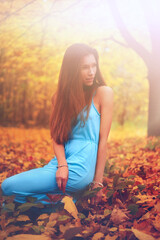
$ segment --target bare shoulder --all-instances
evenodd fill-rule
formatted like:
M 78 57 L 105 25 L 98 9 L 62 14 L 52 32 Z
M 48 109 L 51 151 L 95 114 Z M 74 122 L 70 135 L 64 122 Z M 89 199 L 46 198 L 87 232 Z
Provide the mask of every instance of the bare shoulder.
M 97 92 L 97 96 L 98 94 L 99 101 L 101 105 L 108 104 L 114 103 L 113 102 L 113 91 L 111 87 L 107 86 L 100 86 L 99 88 L 98 86 Z

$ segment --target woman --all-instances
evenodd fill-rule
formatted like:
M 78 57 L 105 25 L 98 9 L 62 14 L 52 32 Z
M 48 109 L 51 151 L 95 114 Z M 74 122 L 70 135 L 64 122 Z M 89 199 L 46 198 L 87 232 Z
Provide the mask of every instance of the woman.
M 52 99 L 53 107 L 50 122 L 51 137 L 53 140 L 53 148 L 56 156 L 45 166 L 41 168 L 31 170 L 18 174 L 7 179 L 1 185 L 4 195 L 15 195 L 15 201 L 23 203 L 26 202 L 26 196 L 36 197 L 39 202 L 46 203 L 44 200 L 48 199 L 46 193 L 59 194 L 65 193 L 70 194 L 83 189 L 92 182 L 92 188 L 103 187 L 102 182 L 106 158 L 107 140 L 111 126 L 113 105 L 113 92 L 111 88 L 106 86 L 100 72 L 98 62 L 98 55 L 96 50 L 84 44 L 74 44 L 66 50 L 63 60 L 59 78 L 58 88 L 56 93 Z M 102 190 L 100 190 L 92 200 L 92 204 L 101 200 Z

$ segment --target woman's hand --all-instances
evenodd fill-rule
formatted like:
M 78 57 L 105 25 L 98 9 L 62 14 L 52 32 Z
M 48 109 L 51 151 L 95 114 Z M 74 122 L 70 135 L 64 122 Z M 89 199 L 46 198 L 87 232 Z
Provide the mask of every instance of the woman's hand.
M 65 193 L 66 183 L 67 185 L 69 170 L 68 172 L 68 167 L 64 166 L 66 167 L 62 167 L 58 168 L 57 172 L 56 173 L 56 178 L 57 184 L 59 188 L 59 189 L 63 191 L 63 193 Z
M 94 205 L 100 202 L 101 201 L 103 192 L 102 189 L 98 191 L 95 196 L 91 198 L 91 204 Z M 92 185 L 91 188 L 92 190 L 96 188 L 99 188 L 100 187 L 99 184 L 96 183 Z

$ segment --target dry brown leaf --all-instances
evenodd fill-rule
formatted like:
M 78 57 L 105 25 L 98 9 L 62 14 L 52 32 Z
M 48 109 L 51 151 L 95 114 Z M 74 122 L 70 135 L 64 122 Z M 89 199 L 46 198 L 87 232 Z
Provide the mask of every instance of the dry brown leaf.
M 0 183 L 4 180 L 6 179 L 8 172 L 7 170 L 6 172 L 0 173 Z
M 43 220 L 49 218 L 49 215 L 47 214 L 42 214 L 36 219 L 39 220 Z
M 144 220 L 139 222 L 139 223 L 135 220 L 134 219 L 133 228 L 144 232 L 147 234 L 151 234 L 150 233 L 152 229 L 152 226 L 150 222 L 151 221 Z
M 138 220 L 136 221 L 138 222 L 149 219 L 151 214 L 152 213 L 148 212 L 145 214 Z
M 129 219 L 127 215 L 125 215 L 129 212 L 125 209 L 119 209 L 115 204 L 115 206 L 111 214 L 111 221 L 116 224 L 119 224 Z
M 8 235 L 11 233 L 17 232 L 18 231 L 22 229 L 18 226 L 11 225 L 7 227 L 5 231 L 9 234 Z
M 63 233 L 68 229 L 71 227 L 73 227 L 75 226 L 70 223 L 68 223 L 64 225 L 64 224 L 59 225 L 59 230 Z
M 46 221 L 40 220 L 37 221 L 38 226 L 43 226 L 45 222 Z
M 105 237 L 105 240 L 116 240 L 118 236 L 116 235 L 112 236 L 108 235 Z
M 30 221 L 29 217 L 26 215 L 19 215 L 16 220 L 19 221 L 28 221 L 29 220 Z
M 160 201 L 158 201 L 156 205 L 154 207 L 156 211 L 160 213 Z
M 49 217 L 49 222 L 52 221 L 57 220 L 59 216 L 59 213 L 51 213 Z
M 53 240 L 51 238 L 43 234 L 42 235 L 38 235 L 26 234 L 18 234 L 20 235 L 11 236 L 13 237 L 9 237 L 5 240 L 30 240 L 28 239 L 37 240 Z
M 65 196 L 62 200 L 62 201 L 64 204 L 64 209 L 68 211 L 75 219 L 78 219 L 78 211 L 72 199 L 72 197 Z
M 64 234 L 64 239 L 67 240 L 73 239 L 74 236 L 80 233 L 81 233 L 81 227 L 72 227 L 68 229 L 67 229 Z
M 100 240 L 103 236 L 104 238 L 104 234 L 100 232 L 96 233 L 95 233 L 92 238 L 92 240 Z
M 48 228 L 54 227 L 56 225 L 57 221 L 55 220 L 51 221 L 50 220 L 47 224 L 45 229 Z
M 116 202 L 119 207 L 124 208 L 125 208 L 125 206 L 121 201 L 120 199 L 116 198 Z
M 111 232 L 113 232 L 117 231 L 117 227 L 114 227 L 107 229 Z
M 153 221 L 153 224 L 156 229 L 160 232 L 160 215 L 158 215 L 155 217 L 155 221 Z
M 157 240 L 155 238 L 150 235 L 136 229 L 135 230 L 132 226 L 132 231 L 136 237 L 140 240 Z
M 0 238 L 1 240 L 5 240 L 7 236 L 7 235 L 6 231 L 0 231 Z

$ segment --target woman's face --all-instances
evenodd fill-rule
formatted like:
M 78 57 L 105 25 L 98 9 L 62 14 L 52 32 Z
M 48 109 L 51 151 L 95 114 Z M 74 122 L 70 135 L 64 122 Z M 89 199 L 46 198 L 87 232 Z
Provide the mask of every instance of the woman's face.
M 83 84 L 86 86 L 92 86 L 96 73 L 97 69 L 97 65 L 96 60 L 93 54 L 89 54 L 89 55 L 84 56 L 81 62 L 80 71 L 80 75 L 82 79 Z

